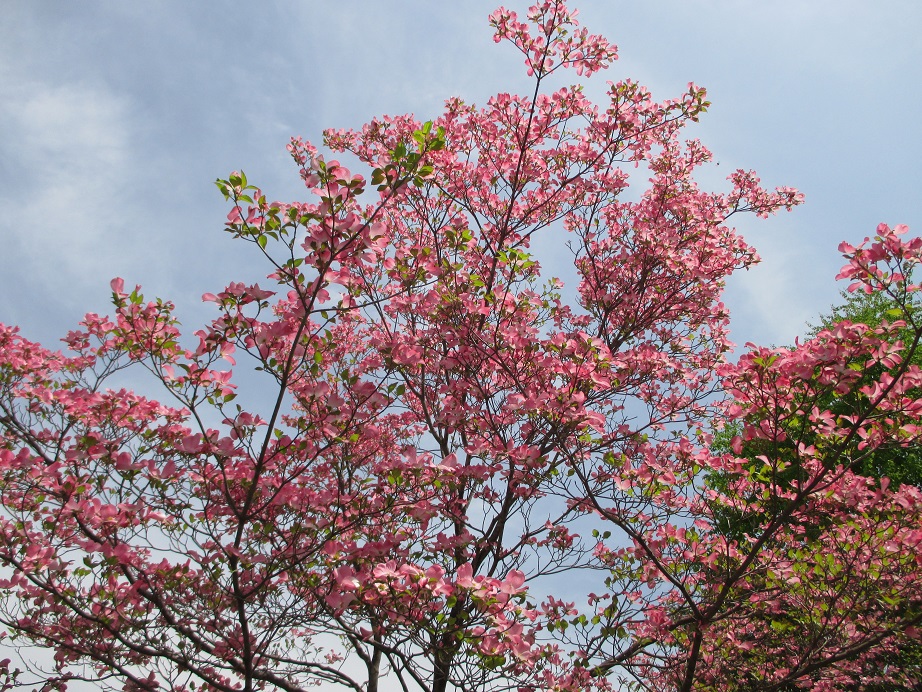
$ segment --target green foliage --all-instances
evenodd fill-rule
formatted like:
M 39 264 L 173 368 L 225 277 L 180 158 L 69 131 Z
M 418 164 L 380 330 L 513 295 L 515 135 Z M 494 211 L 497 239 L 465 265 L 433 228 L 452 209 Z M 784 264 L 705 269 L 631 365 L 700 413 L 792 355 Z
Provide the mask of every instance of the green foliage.
M 874 328 L 902 318 L 908 313 L 910 320 L 922 319 L 922 308 L 912 303 L 904 303 L 906 309 L 896 301 L 905 302 L 909 296 L 894 297 L 880 292 L 870 294 L 860 293 L 843 293 L 846 302 L 832 308 L 830 314 L 822 316 L 818 324 L 809 326 L 808 336 L 813 336 L 844 320 L 854 323 L 862 323 Z M 894 445 L 879 448 L 856 463 L 851 470 L 863 476 L 877 478 L 889 477 L 893 488 L 906 482 L 922 489 L 922 448 L 917 446 L 908 447 Z M 852 397 L 842 397 L 829 402 L 828 407 L 831 412 L 838 415 L 847 415 L 855 411 L 857 404 Z M 881 376 L 882 366 L 875 366 L 863 372 L 863 381 L 868 383 Z M 908 326 L 898 331 L 898 337 L 908 349 L 912 342 L 911 330 Z M 922 346 L 909 355 L 909 363 L 922 367 Z
M 758 479 L 765 484 L 765 492 L 758 497 L 759 491 L 754 489 L 745 504 L 760 509 L 746 512 L 717 503 L 713 506 L 715 528 L 722 536 L 744 543 L 747 537 L 757 538 L 771 516 L 782 511 L 787 500 L 781 499 L 769 488 L 788 490 L 805 475 L 798 463 L 794 440 L 810 444 L 814 442 L 805 417 L 787 423 L 787 440 L 777 441 L 758 439 L 744 441 L 738 456 L 747 460 L 746 467 L 749 477 Z M 893 296 L 883 293 L 843 293 L 844 303 L 835 306 L 814 325 L 809 325 L 807 335 L 810 339 L 844 321 L 876 328 L 899 319 L 912 321 L 922 320 L 922 308 L 909 302 L 909 296 Z M 894 444 L 879 447 L 852 462 L 851 470 L 856 474 L 875 479 L 888 478 L 892 488 L 907 483 L 922 489 L 922 446 L 901 446 Z M 870 692 L 922 692 L 922 643 L 912 640 L 905 643 L 897 654 L 884 654 L 878 665 L 900 669 L 908 682 L 904 685 L 855 683 L 848 690 Z M 863 406 L 857 393 L 863 385 L 878 381 L 884 369 L 880 364 L 869 367 L 856 363 L 850 365 L 862 373 L 860 383 L 844 396 L 831 395 L 815 404 L 837 416 L 855 415 Z M 733 439 L 743 433 L 742 423 L 732 422 L 715 433 L 711 451 L 717 454 L 732 453 Z M 895 338 L 903 342 L 910 364 L 922 367 L 922 347 L 909 350 L 912 345 L 912 330 L 909 326 L 898 329 Z M 726 473 L 710 473 L 705 484 L 721 493 L 727 493 L 736 477 Z M 803 613 L 788 613 L 770 624 L 775 630 L 793 629 L 799 618 L 809 616 Z M 824 517 L 815 517 L 815 523 L 804 527 L 804 537 L 808 543 L 816 541 L 822 533 Z M 747 689 L 751 682 L 741 684 L 740 689 Z M 780 689 L 792 691 L 799 688 L 791 686 Z
M 811 445 L 815 442 L 805 417 L 787 422 L 787 441 L 750 440 L 745 442 L 740 456 L 748 460 L 747 471 L 767 485 L 773 484 L 788 490 L 793 482 L 804 475 L 798 465 L 795 450 L 795 440 Z M 922 319 L 922 308 L 911 304 L 899 305 L 894 297 L 883 293 L 843 293 L 844 302 L 836 306 L 815 325 L 810 325 L 807 336 L 811 338 L 845 320 L 875 328 L 908 314 L 911 319 Z M 889 478 L 891 488 L 906 483 L 922 488 L 922 446 L 901 446 L 895 443 L 882 446 L 853 461 L 851 471 L 869 478 Z M 850 367 L 861 369 L 861 381 L 845 395 L 831 395 L 814 403 L 821 409 L 828 410 L 836 416 L 849 416 L 860 411 L 861 403 L 857 393 L 861 387 L 879 379 L 884 368 L 880 364 L 868 368 L 862 363 L 851 363 Z M 718 529 L 722 534 L 741 540 L 745 534 L 752 536 L 759 526 L 764 526 L 764 517 L 760 515 L 745 515 L 722 508 L 715 508 Z M 731 452 L 732 439 L 742 433 L 742 424 L 732 423 L 715 433 L 712 451 L 719 454 Z M 733 479 L 730 475 L 717 473 L 708 475 L 707 484 L 715 490 L 725 491 Z M 897 337 L 908 348 L 911 344 L 911 330 L 908 326 L 897 331 Z M 909 363 L 922 367 L 922 346 L 910 353 Z M 768 502 L 768 513 L 781 509 L 781 501 Z M 772 460 L 767 465 L 760 457 Z

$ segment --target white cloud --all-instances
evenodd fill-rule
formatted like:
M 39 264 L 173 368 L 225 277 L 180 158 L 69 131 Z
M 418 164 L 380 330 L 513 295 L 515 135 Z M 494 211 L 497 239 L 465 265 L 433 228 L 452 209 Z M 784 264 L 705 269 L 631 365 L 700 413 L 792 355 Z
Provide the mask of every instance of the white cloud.
M 132 164 L 131 155 L 130 103 L 99 84 L 79 83 L 56 85 L 34 80 L 0 80 L 0 115 L 5 135 L 0 141 L 0 154 L 9 170 L 9 182 L 0 192 L 0 205 L 5 210 L 3 221 L 15 246 L 16 271 L 65 287 L 95 274 L 111 260 L 119 247 L 113 232 L 123 211 L 120 207 Z

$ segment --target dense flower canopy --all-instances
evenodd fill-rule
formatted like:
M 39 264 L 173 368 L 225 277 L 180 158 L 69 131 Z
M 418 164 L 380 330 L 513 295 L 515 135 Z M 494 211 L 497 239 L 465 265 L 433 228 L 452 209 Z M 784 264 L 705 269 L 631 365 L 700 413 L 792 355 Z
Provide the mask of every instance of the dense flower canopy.
M 580 86 L 550 86 L 563 68 L 588 78 L 618 57 L 614 45 L 582 28 L 561 1 L 532 6 L 525 21 L 502 7 L 490 17 L 497 38 L 520 49 L 536 88 L 530 97 L 499 93 L 481 108 L 453 97 L 430 123 L 409 115 L 381 117 L 357 131 L 328 131 L 322 150 L 296 137 L 288 147 L 310 196 L 306 202 L 274 202 L 237 171 L 217 185 L 232 205 L 225 229 L 268 263 L 268 284 L 233 283 L 203 298 L 216 306 L 215 320 L 187 338 L 166 301 L 151 300 L 113 279 L 114 317 L 89 316 L 65 338 L 67 353 L 50 351 L 4 326 L 0 332 L 0 621 L 12 637 L 55 651 L 51 670 L 31 672 L 49 687 L 88 677 L 128 689 L 293 690 L 329 683 L 360 691 L 390 684 L 407 689 L 712 689 L 843 688 L 857 680 L 900 681 L 902 673 L 879 665 L 902 641 L 919 636 L 920 492 L 853 474 L 865 454 L 885 446 L 917 443 L 921 374 L 912 361 L 922 330 L 914 320 L 912 270 L 922 254 L 922 242 L 881 224 L 873 241 L 841 248 L 849 261 L 841 274 L 861 290 L 887 292 L 897 307 L 893 322 L 872 326 L 843 322 L 790 349 L 751 348 L 737 363 L 728 362 L 728 314 L 720 299 L 726 277 L 759 258 L 727 221 L 741 211 L 764 216 L 802 201 L 794 189 L 765 190 L 754 172 L 735 170 L 724 193 L 701 190 L 694 174 L 711 159 L 707 149 L 682 131 L 708 109 L 705 90 L 692 84 L 680 97 L 658 103 L 634 81 L 611 82 L 604 104 L 590 103 Z M 573 253 L 576 285 L 543 276 L 529 244 L 540 233 Z M 260 409 L 230 369 L 254 368 L 273 398 Z M 147 370 L 163 401 L 118 387 L 128 368 Z M 710 432 L 732 419 L 742 428 L 729 453 L 714 452 Z M 760 520 L 740 537 L 715 528 L 728 509 Z M 860 400 L 852 415 L 837 415 L 819 405 L 830 392 Z M 347 154 L 371 170 L 369 180 L 330 157 Z M 743 441 L 762 443 L 761 465 L 740 457 Z M 625 199 L 634 168 L 642 169 L 646 188 Z M 7 663 L 9 685 L 36 681 Z M 870 384 L 857 375 L 877 363 L 885 367 Z

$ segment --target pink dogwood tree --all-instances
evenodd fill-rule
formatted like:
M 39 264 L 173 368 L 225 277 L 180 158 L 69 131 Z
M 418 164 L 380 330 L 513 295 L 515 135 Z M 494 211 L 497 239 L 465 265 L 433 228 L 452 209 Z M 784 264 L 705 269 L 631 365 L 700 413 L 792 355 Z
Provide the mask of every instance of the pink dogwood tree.
M 918 637 L 922 495 L 850 472 L 871 449 L 917 441 L 921 374 L 909 361 L 922 332 L 910 308 L 922 243 L 881 225 L 876 240 L 846 252 L 844 275 L 862 289 L 888 291 L 902 310 L 889 325 L 841 324 L 792 349 L 755 348 L 731 365 L 722 292 L 725 277 L 759 258 L 727 221 L 741 211 L 764 216 L 801 202 L 794 189 L 764 190 L 753 172 L 735 171 L 724 194 L 700 190 L 693 175 L 711 157 L 705 147 L 680 135 L 709 105 L 699 86 L 661 104 L 634 81 L 611 83 L 603 104 L 591 104 L 579 86 L 550 86 L 563 68 L 588 78 L 616 59 L 616 46 L 580 27 L 563 2 L 548 0 L 530 8 L 526 22 L 502 7 L 490 17 L 497 38 L 521 50 L 535 89 L 530 96 L 498 94 L 481 108 L 451 98 L 440 116 L 423 124 L 411 116 L 383 117 L 356 131 L 326 132 L 326 149 L 352 155 L 370 170 L 369 181 L 298 138 L 289 147 L 310 195 L 307 202 L 275 203 L 238 172 L 217 184 L 232 206 L 225 228 L 267 262 L 267 284 L 231 283 L 214 295 L 215 319 L 191 336 L 181 335 L 170 302 L 150 300 L 113 279 L 114 317 L 87 316 L 59 353 L 28 341 L 10 326 L 0 330 L 0 617 L 9 643 L 53 650 L 54 662 L 20 671 L 5 660 L 6 684 L 62 688 L 76 679 L 131 690 L 300 690 L 319 684 L 361 690 L 625 689 L 842 688 L 859 681 L 898 681 L 903 673 L 880 664 L 906 638 Z M 528 246 L 538 234 L 570 247 L 577 284 L 544 278 Z M 763 440 L 762 464 L 709 450 L 714 421 L 739 420 L 746 440 Z M 742 540 L 715 529 L 714 513 L 730 509 L 763 518 Z M 124 369 L 147 370 L 159 400 L 118 387 Z M 860 399 L 855 415 L 837 417 L 815 405 L 831 392 Z M 231 367 L 259 370 L 258 397 L 235 385 Z M 646 189 L 625 201 L 630 168 L 650 176 Z M 871 386 L 857 376 L 875 363 L 887 366 Z M 719 491 L 704 481 L 715 471 L 728 480 Z

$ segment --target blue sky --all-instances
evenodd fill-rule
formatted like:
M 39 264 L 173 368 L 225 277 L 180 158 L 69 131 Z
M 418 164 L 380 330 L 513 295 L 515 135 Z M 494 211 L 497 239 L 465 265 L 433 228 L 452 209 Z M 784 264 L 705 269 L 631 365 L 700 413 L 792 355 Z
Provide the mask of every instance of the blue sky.
M 412 112 L 422 119 L 436 115 L 448 95 L 482 104 L 494 92 L 527 90 L 519 55 L 510 46 L 494 45 L 486 19 L 495 4 L 476 0 L 455 3 L 355 1 L 328 3 L 277 0 L 260 3 L 127 2 L 25 0 L 5 3 L 0 35 L 0 296 L 0 321 L 20 325 L 27 336 L 52 344 L 87 311 L 108 312 L 109 279 L 117 275 L 144 286 L 146 295 L 173 299 L 189 332 L 210 314 L 198 297 L 233 280 L 262 274 L 247 248 L 220 232 L 227 208 L 212 181 L 240 168 L 273 199 L 303 199 L 303 189 L 284 148 L 291 134 L 319 141 L 322 128 L 358 126 L 378 114 Z M 738 167 L 757 169 L 766 185 L 793 185 L 806 194 L 806 206 L 768 221 L 744 218 L 740 227 L 764 257 L 763 265 L 731 281 L 727 299 L 733 313 L 733 338 L 738 342 L 787 343 L 837 298 L 838 241 L 859 241 L 881 222 L 909 224 L 914 233 L 922 232 L 918 187 L 922 178 L 922 142 L 916 126 L 922 107 L 922 49 L 915 33 L 922 24 L 922 4 L 915 2 L 668 0 L 579 2 L 582 23 L 618 44 L 622 59 L 589 82 L 589 94 L 602 92 L 605 81 L 629 77 L 645 83 L 659 100 L 679 95 L 689 80 L 707 86 L 713 107 L 694 131 L 722 163 L 705 176 L 708 185 L 722 189 L 721 176 Z

